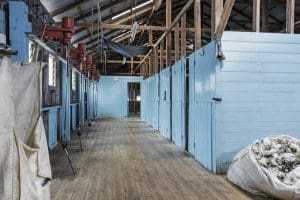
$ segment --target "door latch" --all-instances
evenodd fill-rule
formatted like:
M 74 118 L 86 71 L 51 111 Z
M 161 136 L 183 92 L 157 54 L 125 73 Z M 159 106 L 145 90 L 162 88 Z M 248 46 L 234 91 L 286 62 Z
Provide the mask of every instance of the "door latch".
M 213 97 L 212 100 L 219 102 L 223 101 L 222 100 L 222 98 L 217 97 Z

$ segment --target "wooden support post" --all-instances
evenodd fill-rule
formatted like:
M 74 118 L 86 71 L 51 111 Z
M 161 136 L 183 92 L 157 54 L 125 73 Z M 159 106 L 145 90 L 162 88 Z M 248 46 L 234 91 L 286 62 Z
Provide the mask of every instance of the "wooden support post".
M 261 17 L 262 25 L 261 23 L 262 27 L 261 28 L 263 32 L 268 32 L 269 30 L 268 23 L 269 25 L 269 19 L 268 6 L 268 2 L 267 0 L 263 0 L 261 3 Z
M 201 48 L 201 0 L 195 0 L 194 7 L 194 29 L 195 27 L 194 42 L 195 47 L 194 49 L 196 50 L 200 48 Z
M 148 61 L 144 62 L 145 72 L 145 76 L 148 77 L 149 75 L 149 71 L 147 63 L 147 62 Z
M 154 49 L 154 72 L 155 74 L 158 73 L 158 50 L 156 46 Z
M 186 14 L 184 14 L 181 19 L 181 57 L 184 57 L 185 59 L 186 55 Z
M 220 23 L 221 17 L 223 10 L 223 0 L 211 0 L 211 30 L 212 35 L 214 35 L 215 32 L 219 23 Z
M 149 57 L 149 63 L 150 75 L 152 75 L 154 70 L 153 69 L 153 53 L 151 53 Z M 153 34 L 152 30 L 149 30 L 148 33 L 149 39 L 148 37 L 149 41 L 148 42 L 151 47 L 153 44 Z
M 148 57 L 147 62 L 148 72 L 148 76 L 149 76 L 153 75 L 151 73 L 150 58 L 150 57 Z
M 175 61 L 179 60 L 179 41 L 180 43 L 179 36 L 179 21 L 176 25 L 175 33 L 174 36 L 175 36 L 174 39 L 175 55 Z
M 168 33 L 166 37 L 166 67 L 171 66 L 171 58 L 172 42 L 172 34 L 170 33 Z M 166 27 L 170 27 L 172 22 L 172 0 L 166 0 Z
M 254 32 L 260 32 L 260 0 L 253 0 L 253 19 L 252 26 L 254 27 L 252 27 Z
M 228 0 L 225 2 L 224 9 L 221 16 L 221 20 L 220 20 L 215 32 L 215 38 L 216 40 L 220 40 L 222 36 L 228 22 L 233 6 L 235 2 L 235 0 Z
M 133 67 L 134 65 L 134 61 L 133 63 L 134 59 L 135 58 L 131 57 L 131 67 L 130 71 L 132 72 L 130 72 L 132 76 L 134 73 Z
M 145 75 L 145 69 L 143 64 L 141 67 L 142 68 L 141 73 L 141 74 L 143 77 L 144 79 Z M 140 58 L 140 63 L 143 58 L 142 55 Z
M 294 26 L 295 10 L 295 0 L 286 0 L 286 33 L 290 33 L 293 34 L 294 32 Z
M 160 69 L 161 71 L 164 67 L 164 39 L 160 44 Z

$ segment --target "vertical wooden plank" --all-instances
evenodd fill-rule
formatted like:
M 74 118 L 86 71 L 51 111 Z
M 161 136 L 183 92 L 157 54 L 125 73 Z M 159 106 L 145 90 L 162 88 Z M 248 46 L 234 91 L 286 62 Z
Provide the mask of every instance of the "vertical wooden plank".
M 143 64 L 140 68 L 141 68 L 141 74 L 143 77 L 144 79 L 145 75 L 145 71 L 144 66 Z M 140 61 L 142 61 L 143 57 L 142 55 L 140 58 Z
M 133 68 L 133 59 L 135 58 L 131 57 L 131 75 L 135 74 L 134 73 Z
M 160 44 L 160 69 L 163 69 L 164 67 L 164 39 Z
M 158 73 L 158 50 L 156 46 L 154 49 L 154 72 L 155 74 Z
M 151 76 L 151 70 L 150 61 L 150 57 L 148 57 L 147 60 L 148 74 L 148 76 Z
M 262 26 L 261 28 L 263 32 L 268 32 L 269 30 L 268 23 L 269 25 L 269 19 L 268 6 L 268 2 L 267 0 L 263 0 L 261 3 L 261 12 Z
M 194 28 L 195 26 L 194 43 L 195 47 L 194 49 L 196 50 L 200 48 L 201 48 L 201 0 L 195 0 L 194 7 Z
M 166 42 L 166 66 L 170 66 L 171 64 L 171 58 L 172 42 L 172 35 L 171 31 L 168 35 L 167 33 Z M 167 27 L 171 26 L 172 20 L 172 0 L 166 0 L 166 27 Z
M 260 0 L 253 0 L 253 19 L 252 26 L 254 27 L 252 27 L 254 32 L 260 32 Z
M 186 13 L 182 16 L 181 21 L 181 57 L 186 57 Z
M 294 33 L 294 29 L 295 7 L 295 0 L 287 0 L 286 3 L 286 33 L 290 33 L 292 34 Z
M 181 21 L 181 39 L 180 37 L 181 41 L 181 57 L 186 57 L 186 13 L 182 16 Z
M 223 10 L 223 0 L 211 0 L 211 21 L 212 19 L 211 24 L 212 29 L 211 27 L 211 30 L 213 36 L 214 34 L 219 23 L 220 23 L 221 17 Z
M 148 77 L 149 73 L 148 65 L 147 64 L 147 59 L 144 63 L 145 70 L 145 74 L 146 78 Z
M 151 53 L 149 57 L 149 63 L 150 75 L 152 75 L 154 70 L 152 69 L 154 68 L 153 63 L 153 53 Z M 149 30 L 148 33 L 148 42 L 151 47 L 153 44 L 153 34 L 152 30 Z
M 175 28 L 175 32 L 174 36 L 175 35 L 174 39 L 175 55 L 175 59 L 176 61 L 179 60 L 179 23 L 177 23 Z
M 221 17 L 221 18 L 218 25 L 217 26 L 215 33 L 215 38 L 218 40 L 220 40 L 222 36 L 227 24 L 233 7 L 235 2 L 235 0 L 227 0 L 225 3 Z

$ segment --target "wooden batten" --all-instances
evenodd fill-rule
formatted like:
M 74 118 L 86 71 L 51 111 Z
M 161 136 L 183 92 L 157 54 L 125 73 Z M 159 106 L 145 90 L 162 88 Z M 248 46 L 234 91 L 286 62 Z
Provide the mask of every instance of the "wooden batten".
M 185 59 L 186 55 L 186 12 L 181 18 L 181 57 L 184 57 Z
M 253 0 L 253 17 L 252 28 L 254 32 L 260 32 L 260 10 L 261 4 L 260 0 Z
M 172 42 L 172 34 L 170 33 L 168 33 L 166 37 L 166 66 L 170 66 L 171 64 L 171 58 Z M 170 27 L 172 22 L 172 0 L 166 0 L 166 27 Z
M 160 69 L 161 71 L 164 67 L 164 42 L 163 40 L 160 44 Z
M 286 3 L 286 33 L 290 33 L 292 34 L 294 33 L 294 29 L 295 13 L 295 0 L 287 0 Z
M 201 48 L 201 0 L 195 0 L 194 7 L 194 26 L 195 30 L 194 39 L 195 50 Z
M 215 32 L 219 23 L 220 23 L 222 12 L 223 14 L 223 0 L 211 0 L 211 6 L 212 4 L 211 9 L 211 33 L 213 36 Z
M 180 41 L 179 36 L 179 21 L 176 25 L 175 29 L 174 40 L 175 55 L 175 59 L 176 61 L 179 60 L 179 51 L 180 53 L 179 44 Z
M 261 30 L 264 32 L 268 32 L 269 30 L 269 17 L 268 6 L 268 2 L 266 1 L 261 1 Z

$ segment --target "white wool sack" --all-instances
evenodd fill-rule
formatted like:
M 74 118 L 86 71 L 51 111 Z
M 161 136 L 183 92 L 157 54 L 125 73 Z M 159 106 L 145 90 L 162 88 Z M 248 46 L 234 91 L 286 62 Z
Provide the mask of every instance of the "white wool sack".
M 262 195 L 267 194 L 280 199 L 291 200 L 296 200 L 300 199 L 300 142 L 298 139 L 285 135 L 280 136 L 271 136 L 254 142 L 250 145 L 240 151 L 235 157 L 227 172 L 227 177 L 231 182 L 245 190 L 252 193 Z

